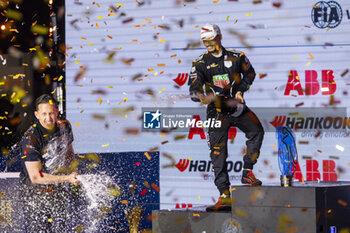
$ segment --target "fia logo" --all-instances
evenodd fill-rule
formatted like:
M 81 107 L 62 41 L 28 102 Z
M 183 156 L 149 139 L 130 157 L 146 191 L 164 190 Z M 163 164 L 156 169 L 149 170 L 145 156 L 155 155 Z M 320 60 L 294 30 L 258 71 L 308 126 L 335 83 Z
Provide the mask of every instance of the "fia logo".
M 318 1 L 313 7 L 311 13 L 311 17 L 313 22 L 315 26 L 322 29 L 325 28 L 334 28 L 338 26 L 341 23 L 343 16 L 342 8 L 341 7 L 337 2 L 333 1 L 326 2 L 324 1 Z
M 146 129 L 160 129 L 161 127 L 161 117 L 162 113 L 159 112 L 159 110 L 155 111 L 157 112 L 151 111 L 147 111 L 143 112 L 143 128 Z

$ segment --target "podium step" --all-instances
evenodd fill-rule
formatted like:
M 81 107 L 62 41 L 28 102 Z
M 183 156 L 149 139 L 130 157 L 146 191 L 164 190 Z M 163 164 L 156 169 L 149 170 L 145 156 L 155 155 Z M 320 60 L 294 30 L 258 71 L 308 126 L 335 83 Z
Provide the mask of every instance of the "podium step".
M 317 233 L 350 232 L 350 182 L 309 182 L 305 184 L 301 183 L 296 183 L 291 187 L 284 188 L 279 186 L 279 184 L 268 184 L 264 186 L 254 187 L 238 185 L 232 187 L 231 195 L 233 199 L 232 212 L 205 212 L 205 207 L 183 211 L 175 210 L 171 211 L 167 210 L 157 210 L 153 211 L 154 218 L 152 222 L 152 229 L 158 233 L 222 233 L 276 233 L 280 232 L 301 233 Z

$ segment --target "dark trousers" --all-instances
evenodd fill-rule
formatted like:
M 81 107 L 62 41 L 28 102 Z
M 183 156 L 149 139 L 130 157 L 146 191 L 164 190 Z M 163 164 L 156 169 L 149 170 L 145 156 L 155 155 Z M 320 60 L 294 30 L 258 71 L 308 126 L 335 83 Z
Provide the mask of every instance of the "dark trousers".
M 22 205 L 23 211 L 25 228 L 27 233 L 56 233 L 58 232 L 63 233 L 67 232 L 66 227 L 68 199 L 67 193 L 63 186 L 61 186 L 54 188 L 39 188 L 27 185 L 21 185 L 20 190 L 20 200 Z
M 243 159 L 244 162 L 243 169 L 252 169 L 254 164 L 256 163 L 259 156 L 261 146 L 264 134 L 264 130 L 257 116 L 246 106 L 241 116 L 235 117 L 228 113 L 218 113 L 213 105 L 209 105 L 207 109 L 207 118 L 213 118 L 221 120 L 221 128 L 208 128 L 208 143 L 210 150 L 210 155 L 213 166 L 215 178 L 214 182 L 221 194 L 226 190 L 229 190 L 230 184 L 226 160 L 228 155 L 227 146 L 229 128 L 233 126 L 238 128 L 245 133 L 247 139 L 246 143 L 247 151 Z

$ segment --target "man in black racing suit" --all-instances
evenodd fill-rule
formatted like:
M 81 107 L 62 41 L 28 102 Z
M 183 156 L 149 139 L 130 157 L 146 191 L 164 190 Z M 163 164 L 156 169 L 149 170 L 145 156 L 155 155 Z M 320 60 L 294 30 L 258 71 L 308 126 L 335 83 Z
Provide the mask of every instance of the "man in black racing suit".
M 227 146 L 229 128 L 233 126 L 237 127 L 245 133 L 247 149 L 244 159 L 243 171 L 241 180 L 242 184 L 259 185 L 263 183 L 256 178 L 252 172 L 253 166 L 257 161 L 260 151 L 264 134 L 264 130 L 258 118 L 245 104 L 243 96 L 253 82 L 256 74 L 253 68 L 245 54 L 237 50 L 224 48 L 221 43 L 222 35 L 218 26 L 214 24 L 205 24 L 201 30 L 201 39 L 208 51 L 203 54 L 193 61 L 189 81 L 191 100 L 204 104 L 208 104 L 207 111 L 207 119 L 214 118 L 221 121 L 221 128 L 208 127 L 208 142 L 210 150 L 210 155 L 213 166 L 215 178 L 214 182 L 220 193 L 219 201 L 212 207 L 206 209 L 210 211 L 230 208 L 231 201 L 229 188 L 230 184 L 226 160 L 228 155 Z

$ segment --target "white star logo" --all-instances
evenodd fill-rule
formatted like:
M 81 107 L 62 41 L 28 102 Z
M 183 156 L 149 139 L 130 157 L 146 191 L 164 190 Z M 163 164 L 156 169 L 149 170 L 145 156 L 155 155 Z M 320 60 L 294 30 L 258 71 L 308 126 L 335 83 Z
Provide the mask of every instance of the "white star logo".
M 158 122 L 159 120 L 159 116 L 161 116 L 161 113 L 159 112 L 159 108 L 156 112 L 157 113 L 152 113 L 153 118 L 152 118 L 151 122 L 153 122 L 156 118 Z

